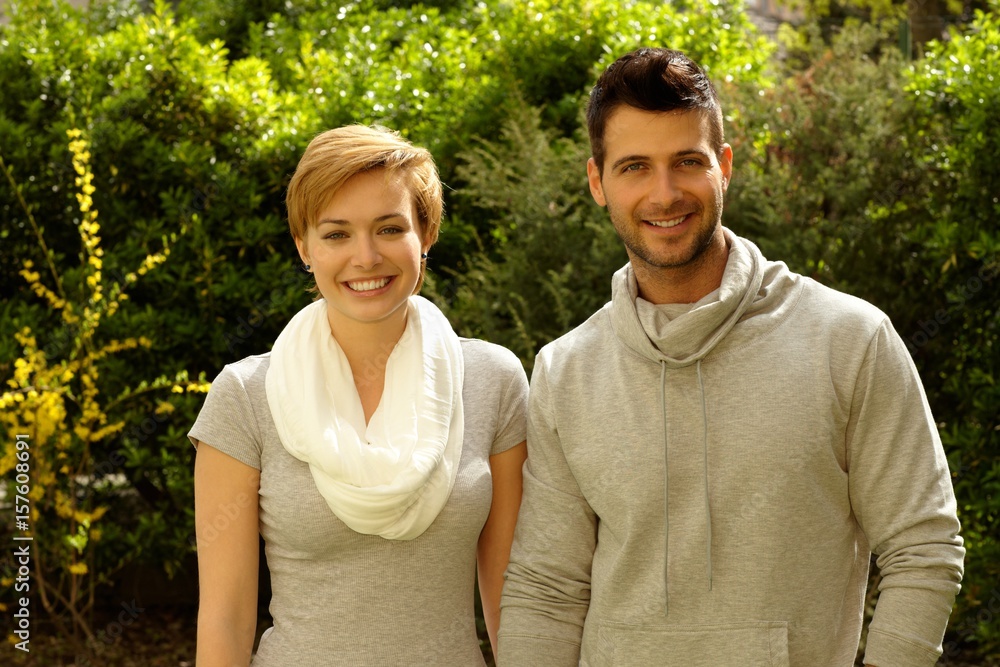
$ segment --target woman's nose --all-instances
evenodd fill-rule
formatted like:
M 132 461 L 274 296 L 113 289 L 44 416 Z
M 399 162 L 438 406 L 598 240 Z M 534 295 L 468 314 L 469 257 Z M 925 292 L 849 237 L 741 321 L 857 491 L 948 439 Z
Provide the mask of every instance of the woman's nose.
M 353 263 L 356 267 L 364 269 L 370 269 L 379 264 L 382 260 L 376 241 L 372 238 L 362 236 L 358 238 L 354 248 Z

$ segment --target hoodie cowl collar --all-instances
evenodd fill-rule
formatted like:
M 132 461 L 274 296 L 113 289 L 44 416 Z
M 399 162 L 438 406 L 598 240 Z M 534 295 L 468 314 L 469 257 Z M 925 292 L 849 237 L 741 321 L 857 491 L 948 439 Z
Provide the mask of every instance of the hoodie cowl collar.
M 668 368 L 678 368 L 690 365 L 705 357 L 726 335 L 747 311 L 756 299 L 763 281 L 765 259 L 755 245 L 723 228 L 729 252 L 727 263 L 720 287 L 714 294 L 699 302 L 689 311 L 667 322 L 655 332 L 645 332 L 637 312 L 635 302 L 638 292 L 635 275 L 629 263 L 614 273 L 612 283 L 612 321 L 616 335 L 630 348 L 639 354 L 657 363 L 664 362 Z

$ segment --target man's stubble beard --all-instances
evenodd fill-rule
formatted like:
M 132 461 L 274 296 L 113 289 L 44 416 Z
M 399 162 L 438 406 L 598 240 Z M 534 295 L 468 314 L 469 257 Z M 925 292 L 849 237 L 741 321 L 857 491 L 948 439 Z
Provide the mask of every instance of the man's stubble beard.
M 658 257 L 654 249 L 647 245 L 641 234 L 642 216 L 629 220 L 625 225 L 621 224 L 621 216 L 609 202 L 607 209 L 616 232 L 625 246 L 632 261 L 640 260 L 651 268 L 664 269 L 675 269 L 694 266 L 709 248 L 721 222 L 721 205 L 713 210 L 715 221 L 711 226 L 699 227 L 693 243 L 682 248 L 679 256 L 666 258 Z M 694 212 L 699 224 L 704 222 L 705 211 L 703 207 Z M 649 217 L 669 218 L 671 214 L 658 214 Z

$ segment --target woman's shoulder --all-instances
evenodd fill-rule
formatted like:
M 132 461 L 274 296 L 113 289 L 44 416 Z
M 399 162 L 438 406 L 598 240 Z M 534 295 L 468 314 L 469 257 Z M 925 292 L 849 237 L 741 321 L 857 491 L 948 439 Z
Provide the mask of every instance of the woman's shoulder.
M 231 390 L 237 386 L 242 387 L 250 397 L 264 391 L 266 375 L 270 359 L 270 353 L 249 356 L 240 360 L 226 365 L 211 384 L 213 388 L 218 387 L 218 391 L 224 391 Z

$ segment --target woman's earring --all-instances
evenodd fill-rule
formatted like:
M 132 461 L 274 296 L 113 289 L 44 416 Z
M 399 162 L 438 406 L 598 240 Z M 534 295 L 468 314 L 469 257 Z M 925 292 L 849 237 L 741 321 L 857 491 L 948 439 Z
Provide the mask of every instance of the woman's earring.
M 303 267 L 304 271 L 309 272 L 311 271 L 311 265 L 305 264 L 303 264 Z
M 421 253 L 421 258 L 422 260 L 426 260 L 428 258 L 428 254 L 426 253 Z

